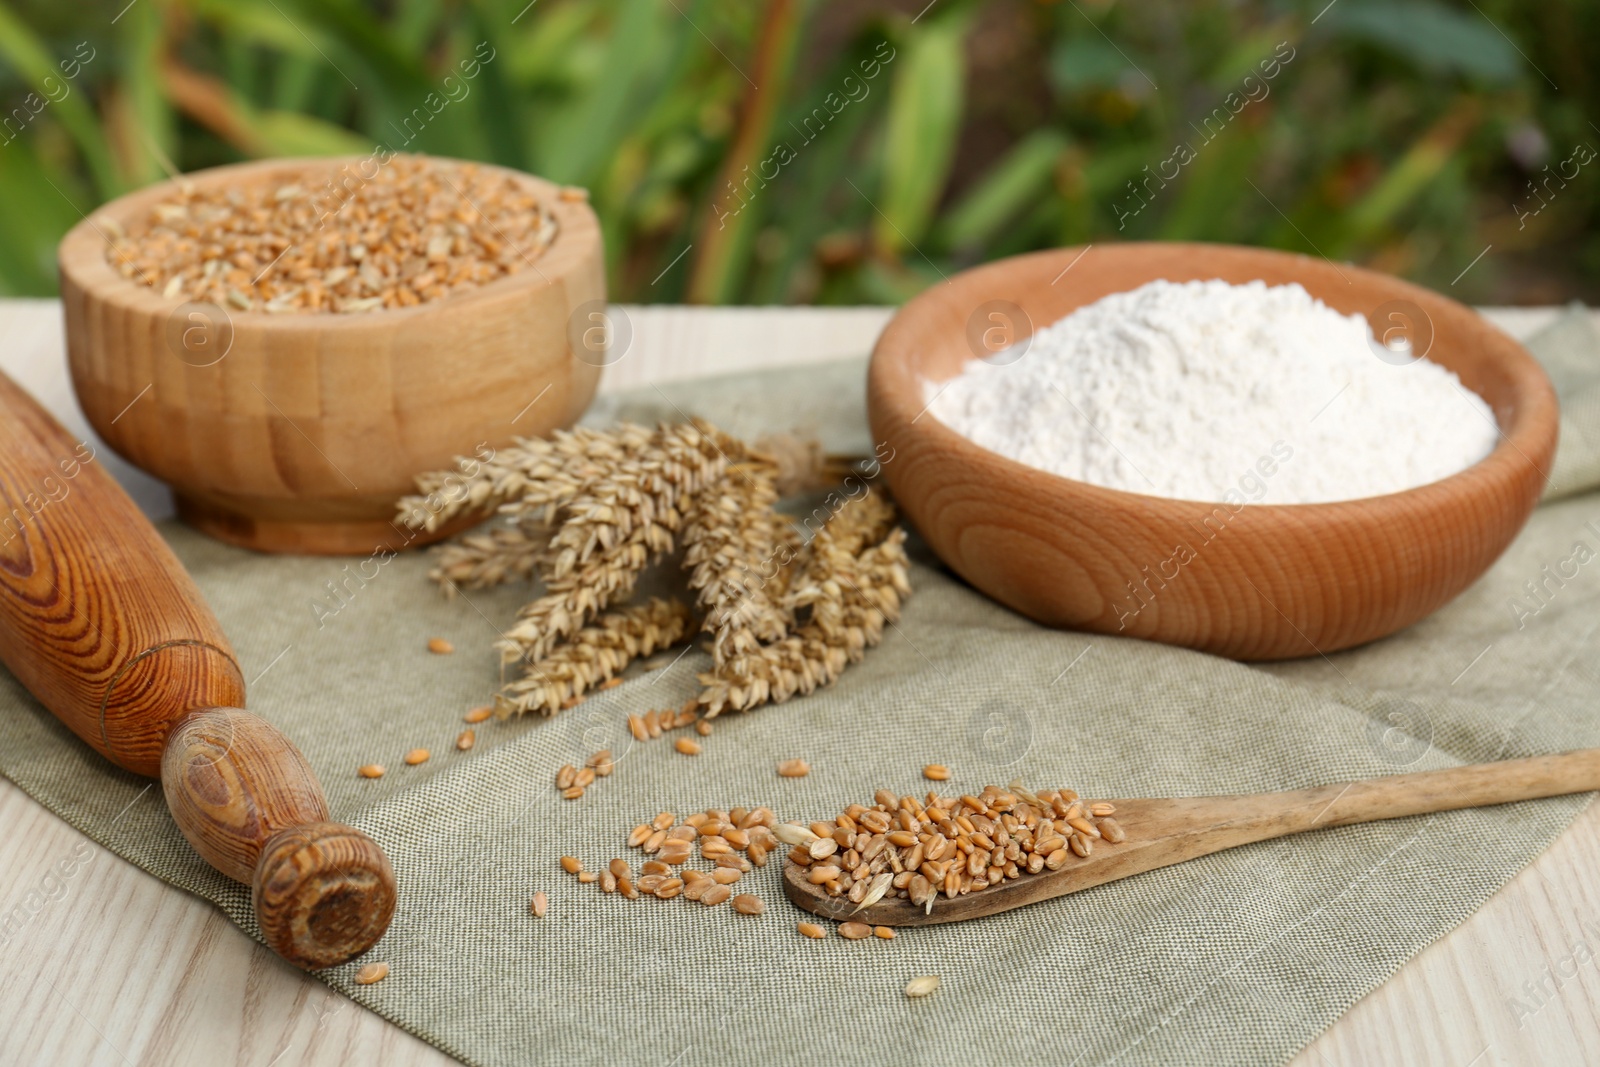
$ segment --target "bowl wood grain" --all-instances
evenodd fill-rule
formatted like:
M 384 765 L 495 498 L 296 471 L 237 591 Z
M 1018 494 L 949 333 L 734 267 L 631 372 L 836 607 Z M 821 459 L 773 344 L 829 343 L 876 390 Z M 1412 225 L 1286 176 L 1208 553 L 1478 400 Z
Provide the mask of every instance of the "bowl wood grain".
M 1462 592 L 1503 552 L 1536 505 L 1550 470 L 1559 426 L 1556 397 L 1541 367 L 1522 347 L 1470 309 L 1420 287 L 1375 272 L 1299 255 L 1218 245 L 1133 243 L 1045 252 L 999 261 L 962 273 L 911 300 L 888 325 L 873 351 L 868 384 L 869 415 L 875 440 L 893 450 L 882 469 L 897 501 L 939 557 L 981 592 L 1041 623 L 1184 646 L 1242 660 L 1270 660 L 1333 652 L 1386 636 L 1428 615 Z M 975 314 L 980 328 L 994 307 L 1021 308 L 1022 336 L 1102 297 L 1157 279 L 1296 282 L 1339 312 L 1368 315 L 1381 337 L 1397 302 L 1420 313 L 1417 342 L 1431 321 L 1430 359 L 1452 370 L 1492 408 L 1502 436 L 1489 457 L 1456 475 L 1412 490 L 1346 502 L 1302 505 L 1212 504 L 1122 492 L 1067 479 L 1004 458 L 961 437 L 928 412 L 924 383 L 944 383 L 985 350 L 968 342 Z

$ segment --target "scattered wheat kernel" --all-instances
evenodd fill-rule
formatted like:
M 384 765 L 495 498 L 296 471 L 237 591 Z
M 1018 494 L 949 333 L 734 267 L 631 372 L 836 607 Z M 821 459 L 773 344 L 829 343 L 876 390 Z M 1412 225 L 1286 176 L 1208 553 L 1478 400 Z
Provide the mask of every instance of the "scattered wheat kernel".
M 615 768 L 615 761 L 608 759 L 595 765 L 594 770 L 598 777 L 607 777 L 611 775 Z
M 799 758 L 780 761 L 777 765 L 777 772 L 779 776 L 789 778 L 798 778 L 807 776 L 809 772 L 809 766 L 805 760 Z
M 613 688 L 623 683 L 621 677 L 614 677 L 602 683 L 597 688 L 601 690 L 605 690 Z
M 674 813 L 668 812 L 661 812 L 651 820 L 650 824 L 653 830 L 669 830 L 676 824 L 676 817 Z
M 458 750 L 467 751 L 473 748 L 475 744 L 475 734 L 473 730 L 469 729 L 462 732 L 458 737 L 456 741 L 456 746 Z
M 731 884 L 737 881 L 741 877 L 741 873 L 737 868 L 719 867 L 710 872 L 713 880 L 720 884 Z
M 801 922 L 797 924 L 797 931 L 808 938 L 817 939 L 822 939 L 826 937 L 826 932 L 824 928 L 818 924 L 807 922 Z
M 597 881 L 599 876 L 594 872 L 585 870 L 578 873 L 577 880 L 583 884 L 589 884 Z
M 374 779 L 382 777 L 386 771 L 384 766 L 377 764 L 367 764 L 358 768 L 358 775 L 364 778 Z
M 674 745 L 677 752 L 685 755 L 692 756 L 699 755 L 702 751 L 702 746 L 690 738 L 683 737 L 675 740 Z
M 569 855 L 560 857 L 559 863 L 563 870 L 569 874 L 576 874 L 583 869 L 583 864 L 578 858 Z
M 747 855 L 751 863 L 758 867 L 764 867 L 768 858 L 768 849 L 764 844 L 758 841 L 752 841 L 747 851 Z
M 716 906 L 728 900 L 733 893 L 726 885 L 716 884 L 705 891 L 701 898 L 700 902 L 707 906 Z
M 1090 804 L 1089 810 L 1093 816 L 1101 817 L 1113 815 L 1116 809 L 1113 804 L 1105 802 L 1098 802 Z
M 741 914 L 755 916 L 763 914 L 765 907 L 764 903 L 760 898 L 750 894 L 740 894 L 732 897 L 732 906 L 735 911 Z
M 654 829 L 648 825 L 640 824 L 630 833 L 627 841 L 628 847 L 640 847 L 654 833 Z
M 561 795 L 563 799 L 572 800 L 581 798 L 584 794 L 584 788 L 575 785 L 562 791 Z
M 574 785 L 584 788 L 586 788 L 593 783 L 596 777 L 594 770 L 590 766 L 577 770 L 574 780 Z
M 493 715 L 493 710 L 492 706 L 483 706 L 472 709 L 464 715 L 464 721 L 469 724 L 479 724 L 488 720 Z
M 927 996 L 938 990 L 940 983 L 939 975 L 925 975 L 915 977 L 909 981 L 905 988 L 905 996 L 912 998 L 918 998 Z
M 861 940 L 872 936 L 872 928 L 864 923 L 851 921 L 842 924 L 837 928 L 840 936 L 850 940 Z
M 546 913 L 548 906 L 548 897 L 544 891 L 539 891 L 534 894 L 530 903 L 530 910 L 535 917 L 543 917 Z
M 891 940 L 895 938 L 896 934 L 893 928 L 880 925 L 873 928 L 874 935 L 878 938 L 886 940 Z
M 681 894 L 684 888 L 684 881 L 680 878 L 672 877 L 666 879 L 657 886 L 655 896 L 659 899 L 671 899 Z
M 648 837 L 643 846 L 643 850 L 647 853 L 654 853 L 659 851 L 665 842 L 666 838 L 666 831 L 656 830 Z
M 949 779 L 951 775 L 950 769 L 946 766 L 938 764 L 929 764 L 923 768 L 923 775 L 926 779 L 934 781 L 944 781 Z
M 619 878 L 630 876 L 630 871 L 629 864 L 624 860 L 620 858 L 614 858 L 609 863 L 608 868 L 611 873 Z
M 651 738 L 641 716 L 631 713 L 627 718 L 628 728 L 634 740 L 643 742 Z
M 421 748 L 410 750 L 404 757 L 404 762 L 408 765 L 418 765 L 427 761 L 430 757 L 430 753 L 427 749 Z
M 659 874 L 663 875 L 670 874 L 672 870 L 671 866 L 664 862 L 657 860 L 647 860 L 641 866 L 641 874 Z
M 555 781 L 556 787 L 561 790 L 569 789 L 574 785 L 577 772 L 577 768 L 567 763 L 558 770 Z
M 610 761 L 612 754 L 610 749 L 603 749 L 589 757 L 585 762 L 585 766 L 592 768 L 597 768 L 603 763 Z
M 452 643 L 445 639 L 440 637 L 436 637 L 429 640 L 427 645 L 428 651 L 435 654 L 442 655 L 453 653 L 454 649 Z
M 699 719 L 695 724 L 695 732 L 701 736 L 710 736 L 714 730 L 710 719 Z
M 389 966 L 387 962 L 376 962 L 367 964 L 360 968 L 354 978 L 355 984 L 370 985 L 385 979 L 389 973 Z
M 600 879 L 600 888 L 602 892 L 608 894 L 616 892 L 618 883 L 617 876 L 609 871 L 602 872 Z

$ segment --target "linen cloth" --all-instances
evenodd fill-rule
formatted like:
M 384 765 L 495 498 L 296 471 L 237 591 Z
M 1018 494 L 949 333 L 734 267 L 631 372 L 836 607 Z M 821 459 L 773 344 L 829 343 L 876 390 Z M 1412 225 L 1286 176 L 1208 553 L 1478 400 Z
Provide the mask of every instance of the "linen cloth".
M 1098 797 L 1175 796 L 1266 791 L 1600 745 L 1600 564 L 1563 565 L 1600 546 L 1600 346 L 1586 317 L 1573 311 L 1529 342 L 1563 393 L 1562 444 L 1545 504 L 1484 578 L 1437 614 L 1386 640 L 1327 657 L 1257 667 L 1138 641 L 1042 629 L 971 591 L 913 541 L 915 594 L 882 645 L 829 688 L 787 704 L 719 718 L 699 757 L 677 755 L 669 740 L 632 743 L 624 716 L 683 702 L 708 658 L 696 649 L 554 718 L 482 724 L 470 753 L 454 748 L 463 713 L 493 695 L 499 671 L 490 643 L 532 593 L 524 586 L 443 599 L 427 579 L 425 553 L 372 561 L 262 556 L 216 543 L 173 523 L 162 530 L 212 603 L 250 680 L 250 709 L 280 726 L 305 752 L 327 791 L 333 815 L 374 835 L 393 859 L 400 908 L 385 939 L 364 959 L 320 974 L 330 985 L 469 1064 L 616 1063 L 641 1055 L 670 1064 L 809 1063 L 844 1046 L 852 1062 L 945 1067 L 1135 1063 L 1256 1064 L 1282 1062 L 1413 955 L 1463 920 L 1556 837 L 1591 798 L 1580 796 L 1328 830 L 1233 850 L 984 920 L 903 932 L 893 942 L 801 938 L 775 861 L 737 884 L 768 904 L 759 918 L 685 901 L 623 900 L 561 873 L 557 857 L 571 853 L 597 871 L 613 856 L 642 859 L 623 839 L 654 814 L 767 803 L 783 818 L 827 818 L 882 787 L 922 794 L 924 763 L 951 765 L 945 793 L 1020 780 Z M 89 837 L 163 879 L 211 900 L 254 936 L 249 892 L 202 863 L 175 829 L 157 791 L 93 754 L 0 669 L 0 772 Z M 652 387 L 599 401 L 586 423 L 706 416 L 737 435 L 792 429 L 817 433 L 832 451 L 868 452 L 860 359 L 837 364 Z M 557 798 L 554 773 L 608 746 L 618 767 L 576 803 Z M 941 975 L 935 996 L 909 1001 L 901 989 L 915 974 Z M 355 987 L 353 973 L 368 959 L 391 964 L 385 982 Z M 808 759 L 809 778 L 777 778 L 776 761 Z M 550 895 L 549 915 L 535 920 L 526 906 L 536 889 Z M 424 651 L 434 635 L 454 642 L 454 656 Z M 385 763 L 385 778 L 358 779 L 356 766 Z M 434 756 L 411 768 L 400 757 L 419 745 Z

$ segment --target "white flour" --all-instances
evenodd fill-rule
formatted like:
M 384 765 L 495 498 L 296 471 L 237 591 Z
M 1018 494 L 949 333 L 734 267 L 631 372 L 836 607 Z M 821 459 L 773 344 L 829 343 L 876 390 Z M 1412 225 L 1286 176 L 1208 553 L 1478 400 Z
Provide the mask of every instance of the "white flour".
M 1489 407 L 1451 372 L 1425 358 L 1401 365 L 1378 357 L 1364 317 L 1340 315 L 1298 286 L 1232 285 L 1216 280 L 1175 284 L 1163 280 L 1104 298 L 1035 333 L 1030 343 L 969 364 L 949 383 L 926 385 L 930 413 L 965 437 L 1013 460 L 1063 476 L 1125 491 L 1211 502 L 1316 503 L 1378 495 L 1423 485 L 1462 470 L 1489 454 L 1498 437 Z

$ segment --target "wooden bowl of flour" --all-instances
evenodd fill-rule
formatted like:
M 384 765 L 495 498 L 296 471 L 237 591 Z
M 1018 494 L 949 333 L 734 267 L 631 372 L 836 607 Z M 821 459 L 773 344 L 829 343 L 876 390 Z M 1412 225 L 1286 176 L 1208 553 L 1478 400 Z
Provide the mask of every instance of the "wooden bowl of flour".
M 396 500 L 413 490 L 416 474 L 451 467 L 455 459 L 573 424 L 590 403 L 610 351 L 587 349 L 586 317 L 603 308 L 606 294 L 599 223 L 586 201 L 562 197 L 560 187 L 529 175 L 481 164 L 527 190 L 555 217 L 556 236 L 525 270 L 421 305 L 355 314 L 279 314 L 188 302 L 123 275 L 107 260 L 107 234 L 131 229 L 174 193 L 175 181 L 153 186 L 107 204 L 67 233 L 59 252 L 68 357 L 74 389 L 91 425 L 122 457 L 171 485 L 179 514 L 187 523 L 221 540 L 263 551 L 361 555 L 423 543 L 455 533 L 462 521 L 424 534 L 393 527 Z M 178 179 L 198 187 L 291 186 L 303 181 L 318 189 L 330 169 L 354 183 L 372 159 L 267 160 L 206 170 Z
M 1470 309 L 1424 289 L 1375 272 L 1298 255 L 1229 246 L 1149 243 L 1059 250 L 1012 258 L 967 271 L 911 300 L 892 320 L 876 344 L 869 373 L 868 408 L 886 479 L 900 505 L 941 560 L 983 593 L 1043 624 L 1164 642 L 1243 660 L 1270 660 L 1333 652 L 1386 636 L 1430 614 L 1463 591 L 1501 554 L 1535 508 L 1551 466 L 1559 426 L 1556 397 L 1542 369 L 1522 347 Z M 994 328 L 1024 336 L 1088 303 L 1157 280 L 1298 283 L 1332 309 L 1367 316 L 1381 337 L 1398 305 L 1432 324 L 1427 358 L 1453 371 L 1493 409 L 1500 442 L 1485 459 L 1450 477 L 1404 492 L 1327 504 L 1215 504 L 1107 489 L 1026 466 L 970 442 L 928 413 L 927 383 L 945 383 L 993 345 L 975 343 L 975 332 Z

